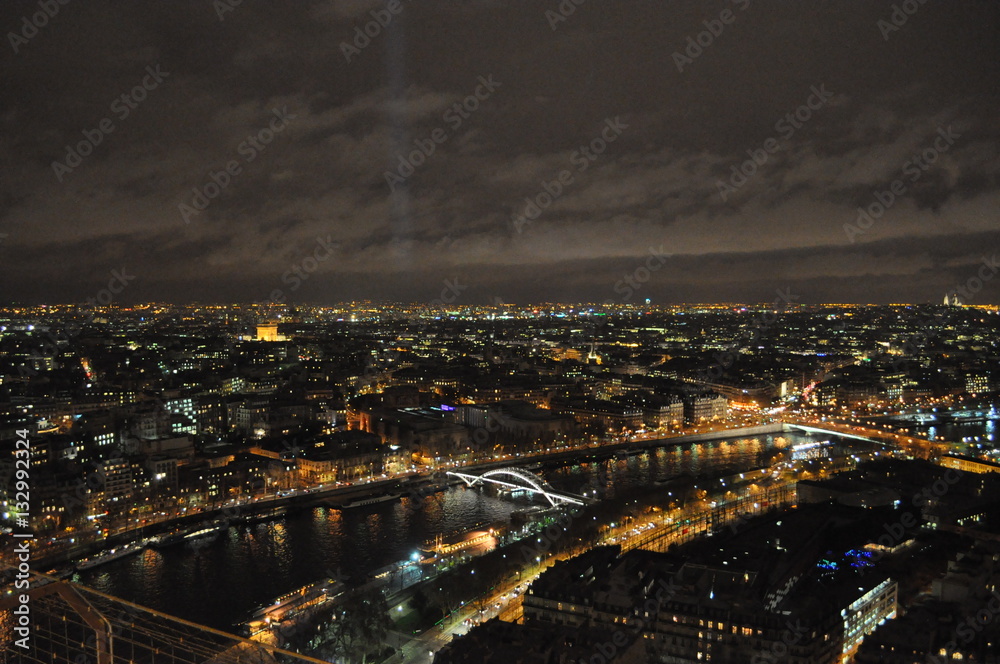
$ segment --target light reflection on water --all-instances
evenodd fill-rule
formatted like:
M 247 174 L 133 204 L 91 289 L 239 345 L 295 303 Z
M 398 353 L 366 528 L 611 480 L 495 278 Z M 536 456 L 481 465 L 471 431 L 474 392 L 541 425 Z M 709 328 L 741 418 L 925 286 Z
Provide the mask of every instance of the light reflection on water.
M 346 575 L 359 575 L 410 556 L 416 548 L 440 533 L 452 533 L 507 519 L 511 511 L 525 505 L 504 500 L 492 493 L 458 486 L 413 505 L 410 498 L 343 511 L 321 506 L 273 521 L 234 526 L 197 550 L 189 542 L 160 550 L 149 548 L 142 553 L 85 572 L 80 578 L 91 587 L 191 620 L 227 630 L 262 603 L 339 570 Z M 645 485 L 684 473 L 696 474 L 723 467 L 746 468 L 758 464 L 760 453 L 806 437 L 787 435 L 723 441 L 666 448 L 657 448 L 629 457 L 586 462 L 557 468 L 545 466 L 538 472 L 556 488 L 576 492 L 600 485 L 608 496 L 619 490 Z
M 950 423 L 927 426 L 913 426 L 901 427 L 917 436 L 925 436 L 931 439 L 949 442 L 973 442 L 978 438 L 979 442 L 989 443 L 997 441 L 997 420 L 988 420 L 984 422 L 970 422 Z

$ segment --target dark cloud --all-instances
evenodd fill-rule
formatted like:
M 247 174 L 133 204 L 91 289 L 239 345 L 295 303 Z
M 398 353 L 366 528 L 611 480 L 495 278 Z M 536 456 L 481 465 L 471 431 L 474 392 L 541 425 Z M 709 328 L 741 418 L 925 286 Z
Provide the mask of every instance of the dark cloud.
M 347 62 L 343 49 L 385 4 L 366 0 L 282 3 L 244 1 L 220 19 L 211 2 L 68 3 L 25 43 L 0 55 L 0 167 L 1 274 L 7 299 L 61 301 L 86 298 L 124 264 L 137 275 L 122 299 L 263 300 L 323 237 L 341 244 L 290 297 L 323 302 L 362 297 L 429 300 L 438 297 L 443 279 L 462 278 L 467 301 L 620 300 L 614 285 L 660 245 L 675 257 L 633 296 L 661 301 L 771 299 L 775 287 L 798 287 L 806 301 L 935 301 L 996 245 L 1000 124 L 997 119 L 1000 10 L 994 2 L 926 3 L 886 40 L 877 25 L 893 13 L 892 2 L 585 3 L 552 30 L 544 11 L 558 9 L 558 2 L 409 2 Z M 847 226 L 948 126 L 960 136 L 868 229 L 852 235 Z M 115 128 L 60 182 L 51 165 L 107 118 Z M 736 18 L 680 72 L 673 57 L 728 8 Z M 384 176 L 435 133 L 446 138 L 393 192 Z M 186 221 L 177 206 L 190 203 L 232 161 L 240 167 L 206 209 Z M 157 65 L 169 74 L 121 119 L 113 104 Z M 777 149 L 723 201 L 718 185 L 771 139 Z M 511 222 L 564 171 L 573 177 L 538 218 L 519 226 Z M 628 127 L 591 162 L 579 155 L 614 117 Z M 0 26 L 15 33 L 37 3 L 6 3 L 0 10 Z M 787 119 L 824 85 L 834 96 L 788 131 Z M 452 111 L 490 75 L 501 84 L 468 113 Z M 247 140 L 267 130 L 276 108 L 291 119 L 259 150 Z

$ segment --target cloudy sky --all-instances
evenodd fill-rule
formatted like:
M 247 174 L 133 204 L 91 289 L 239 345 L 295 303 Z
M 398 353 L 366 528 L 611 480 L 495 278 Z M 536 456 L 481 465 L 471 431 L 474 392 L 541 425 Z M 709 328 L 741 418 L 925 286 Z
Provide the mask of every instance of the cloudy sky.
M 456 302 L 627 301 L 770 301 L 787 288 L 802 302 L 937 302 L 955 286 L 971 286 L 972 303 L 1000 303 L 1000 275 L 982 262 L 1000 253 L 1000 85 L 1000 6 L 991 0 L 707 1 L 640 0 L 557 2 L 328 0 L 119 2 L 71 0 L 48 18 L 35 2 L 4 2 L 0 12 L 6 42 L 0 48 L 0 281 L 3 301 L 68 302 L 93 297 L 123 270 L 127 278 L 120 301 L 269 301 L 327 303 L 358 298 L 429 301 L 444 295 Z M 882 214 L 858 226 L 859 206 Z

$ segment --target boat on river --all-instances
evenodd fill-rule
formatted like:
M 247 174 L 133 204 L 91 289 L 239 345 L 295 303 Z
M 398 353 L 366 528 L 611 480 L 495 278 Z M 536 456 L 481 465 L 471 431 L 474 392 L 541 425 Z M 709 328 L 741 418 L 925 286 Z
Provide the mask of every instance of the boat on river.
M 146 545 L 146 541 L 127 544 L 107 550 L 95 555 L 84 559 L 77 563 L 78 570 L 87 570 L 98 566 L 142 551 Z
M 339 509 L 347 509 L 372 505 L 393 501 L 398 499 L 403 495 L 399 493 L 392 493 L 379 496 L 374 496 L 354 499 L 350 501 L 334 506 Z

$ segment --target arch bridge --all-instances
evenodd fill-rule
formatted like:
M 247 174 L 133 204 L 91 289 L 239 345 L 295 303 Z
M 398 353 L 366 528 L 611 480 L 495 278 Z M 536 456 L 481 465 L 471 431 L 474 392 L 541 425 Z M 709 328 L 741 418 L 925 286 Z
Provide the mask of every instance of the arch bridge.
M 560 504 L 585 505 L 593 501 L 582 496 L 555 490 L 544 480 L 530 471 L 518 468 L 501 468 L 491 470 L 478 474 L 453 471 L 448 471 L 447 474 L 461 479 L 470 487 L 480 483 L 493 483 L 511 489 L 522 490 L 545 497 L 552 506 Z

